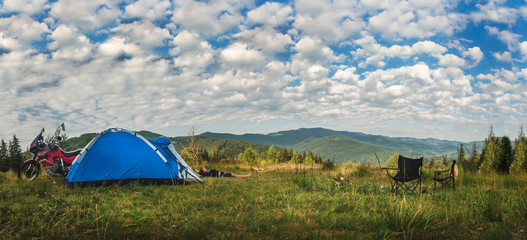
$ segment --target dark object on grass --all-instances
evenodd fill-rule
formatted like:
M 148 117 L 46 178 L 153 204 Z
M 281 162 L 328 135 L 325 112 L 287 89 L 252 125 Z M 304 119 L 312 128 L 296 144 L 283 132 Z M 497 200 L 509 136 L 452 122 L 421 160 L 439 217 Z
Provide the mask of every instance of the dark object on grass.
M 387 174 L 390 179 L 391 185 L 391 190 L 395 192 L 399 189 L 401 189 L 405 192 L 411 192 L 415 194 L 417 188 L 417 192 L 419 195 L 421 186 L 423 158 L 413 159 L 404 157 L 399 155 L 397 168 L 381 168 L 386 170 Z M 394 175 L 390 175 L 390 170 L 397 170 L 397 173 Z
M 345 177 L 335 177 L 334 180 L 335 180 L 337 185 L 344 184 L 349 184 L 350 182 L 349 180 L 344 178 Z
M 439 182 L 444 186 L 446 184 L 450 182 L 452 182 L 452 186 L 455 191 L 455 180 L 457 177 L 457 172 L 455 167 L 456 163 L 456 160 L 453 160 L 451 167 L 449 170 L 435 171 L 433 181 L 434 179 L 434 190 L 436 187 L 436 183 Z
M 251 177 L 252 175 L 252 173 L 246 174 L 248 175 L 243 175 L 226 172 L 222 172 L 214 169 L 209 169 L 203 168 L 197 173 L 204 177 L 229 177 L 242 178 Z

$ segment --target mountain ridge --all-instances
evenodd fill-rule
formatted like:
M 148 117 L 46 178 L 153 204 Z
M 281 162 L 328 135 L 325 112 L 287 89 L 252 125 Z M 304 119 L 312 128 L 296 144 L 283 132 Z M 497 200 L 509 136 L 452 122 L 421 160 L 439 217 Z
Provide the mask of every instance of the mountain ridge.
M 205 132 L 200 135 L 218 139 L 229 139 L 269 145 L 275 145 L 281 147 L 291 147 L 309 138 L 317 138 L 335 135 L 341 135 L 367 143 L 389 148 L 400 153 L 410 155 L 437 156 L 457 154 L 458 147 L 463 144 L 469 148 L 474 142 L 480 150 L 484 141 L 470 142 L 466 142 L 446 140 L 442 140 L 434 138 L 429 138 L 423 139 L 408 137 L 391 137 L 380 135 L 376 135 L 359 132 L 338 131 L 319 127 L 320 128 L 301 128 L 294 130 L 288 130 L 265 134 L 258 134 L 252 133 L 239 135 L 227 133 L 221 133 Z

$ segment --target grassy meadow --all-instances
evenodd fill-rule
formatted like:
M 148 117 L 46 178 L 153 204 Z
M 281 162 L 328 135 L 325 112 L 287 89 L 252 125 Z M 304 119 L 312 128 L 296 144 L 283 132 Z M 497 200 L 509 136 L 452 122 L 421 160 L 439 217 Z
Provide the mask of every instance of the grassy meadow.
M 454 190 L 447 188 L 434 189 L 429 168 L 425 170 L 424 187 L 429 187 L 429 191 L 419 196 L 408 194 L 395 195 L 389 191 L 390 185 L 386 173 L 378 168 L 365 165 L 344 164 L 326 172 L 316 166 L 285 164 L 259 166 L 240 164 L 213 164 L 208 167 L 245 174 L 250 171 L 254 174 L 248 179 L 225 178 L 205 178 L 204 184 L 177 185 L 143 185 L 136 183 L 95 187 L 65 189 L 61 180 L 42 173 L 34 182 L 19 181 L 14 173 L 0 173 L 0 239 L 7 239 L 458 239 L 527 239 L 527 177 L 498 175 L 488 176 L 461 172 Z M 345 178 L 348 182 L 338 183 L 334 180 L 336 176 Z

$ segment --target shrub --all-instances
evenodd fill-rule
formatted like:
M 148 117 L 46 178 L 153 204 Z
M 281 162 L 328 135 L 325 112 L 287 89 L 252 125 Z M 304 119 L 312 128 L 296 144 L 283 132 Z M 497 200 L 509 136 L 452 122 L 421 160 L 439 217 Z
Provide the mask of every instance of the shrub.
M 322 169 L 327 171 L 328 170 L 333 170 L 335 167 L 336 166 L 334 162 L 329 159 L 328 159 L 324 161 L 323 161 L 322 165 Z

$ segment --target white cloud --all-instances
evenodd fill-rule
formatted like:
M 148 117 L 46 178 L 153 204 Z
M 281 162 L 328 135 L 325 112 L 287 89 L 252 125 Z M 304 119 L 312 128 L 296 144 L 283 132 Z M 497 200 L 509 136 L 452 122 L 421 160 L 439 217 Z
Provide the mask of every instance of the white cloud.
M 294 48 L 298 53 L 299 55 L 312 61 L 321 60 L 323 61 L 326 60 L 334 59 L 334 54 L 332 50 L 328 47 L 323 44 L 321 40 L 309 37 L 304 37 L 295 44 Z
M 520 50 L 523 56 L 523 59 L 527 59 L 527 41 L 525 41 L 521 43 L 520 46 Z
M 497 53 L 493 53 L 493 55 L 498 61 L 507 62 L 512 62 L 512 57 L 510 52 L 506 51 L 502 53 L 495 52 Z
M 480 74 L 476 77 L 481 80 L 488 80 L 490 83 L 481 82 L 478 84 L 480 88 L 484 90 L 484 93 L 489 95 L 489 98 L 494 98 L 498 96 L 502 95 L 509 91 L 513 90 L 517 87 L 516 82 L 517 78 L 513 72 L 505 69 L 501 69 L 499 70 L 494 70 L 494 74 Z
M 205 41 L 203 41 L 197 33 L 193 33 L 185 30 L 177 34 L 177 36 L 173 39 L 172 44 L 176 45 L 177 47 L 177 52 L 174 53 L 177 54 L 182 52 L 198 50 L 203 44 L 209 44 Z
M 447 55 L 442 55 L 438 56 L 439 62 L 437 63 L 441 66 L 450 67 L 463 67 L 467 64 L 465 60 L 455 55 L 451 54 L 445 54 Z
M 237 67 L 254 67 L 261 66 L 264 62 L 265 58 L 261 52 L 254 49 L 249 48 L 247 44 L 239 42 L 235 42 L 225 49 L 220 52 L 220 58 L 226 62 L 233 65 Z
M 368 9 L 370 10 L 385 9 L 391 6 L 392 3 L 393 5 L 393 1 L 389 0 L 361 0 L 360 3 L 362 5 Z
M 280 25 L 292 20 L 293 18 L 292 16 L 293 10 L 290 5 L 285 5 L 275 2 L 267 2 L 261 6 L 247 13 L 247 18 L 251 23 L 256 24 L 262 24 L 271 26 L 275 26 Z
M 523 68 L 521 71 L 521 72 L 518 73 L 520 77 L 524 79 L 525 80 L 527 80 L 527 68 Z
M 490 34 L 495 35 L 503 42 L 508 45 L 509 50 L 514 50 L 514 48 L 516 48 L 519 43 L 519 39 L 521 35 L 511 32 L 507 30 L 501 30 L 501 31 L 497 28 L 495 27 L 485 26 L 485 28 Z
M 296 28 L 300 30 L 303 34 L 314 38 L 323 39 L 328 42 L 336 42 L 350 37 L 358 33 L 366 26 L 360 16 L 362 13 L 356 8 L 356 4 L 352 1 L 336 1 L 332 2 L 326 1 L 319 1 L 297 0 L 295 4 L 296 13 L 295 20 L 293 24 Z
M 410 46 L 406 45 L 393 45 L 389 47 L 383 46 L 376 41 L 372 36 L 366 36 L 355 41 L 355 43 L 362 47 L 351 53 L 358 57 L 367 59 L 359 66 L 366 67 L 366 65 L 371 65 L 383 68 L 387 64 L 383 61 L 387 58 L 397 58 L 406 59 L 421 54 L 426 54 L 438 56 L 447 51 L 448 49 L 432 41 L 420 41 Z
M 54 41 L 51 45 L 50 43 L 50 48 L 54 49 L 64 45 L 72 45 L 77 44 L 77 43 L 79 36 L 78 31 L 77 29 L 73 27 L 69 27 L 64 25 L 61 25 L 58 27 L 51 33 L 50 38 L 54 40 Z
M 170 33 L 167 29 L 161 28 L 156 26 L 150 22 L 136 22 L 138 21 L 128 24 L 122 24 L 118 27 L 112 30 L 119 35 L 124 36 L 128 39 L 133 43 L 141 45 L 146 50 L 152 49 L 154 47 L 163 46 L 165 40 L 172 37 Z
M 456 31 L 465 28 L 466 21 L 463 14 L 449 13 L 445 10 L 450 7 L 447 2 L 434 2 L 430 5 L 426 4 L 418 4 L 406 2 L 393 3 L 389 8 L 369 18 L 368 23 L 369 28 L 378 33 L 382 36 L 387 39 L 403 37 L 404 38 L 422 38 L 434 36 L 440 34 L 452 35 Z
M 3 34 L 2 38 L 4 39 L 3 41 L 6 47 L 9 46 L 10 48 L 19 47 L 23 46 L 27 48 L 30 47 L 31 42 L 36 41 L 43 39 L 43 34 L 50 32 L 49 28 L 46 24 L 35 21 L 26 15 L 14 15 L 8 18 L 1 18 L 0 25 L 0 30 Z
M 135 56 L 142 54 L 143 52 L 137 45 L 132 43 L 128 41 L 123 37 L 112 37 L 103 43 L 99 45 L 98 51 L 104 56 L 108 56 L 114 58 L 124 54 L 128 55 Z
M 72 25 L 83 32 L 91 31 L 98 28 L 106 26 L 114 22 L 122 14 L 119 8 L 115 3 L 102 0 L 85 1 L 67 0 L 60 0 L 52 4 L 50 15 L 58 20 L 62 24 Z
M 521 15 L 525 18 L 527 18 L 527 7 L 521 7 L 520 10 Z
M 518 9 L 501 6 L 500 5 L 502 1 L 491 0 L 493 1 L 489 1 L 487 5 L 476 4 L 476 8 L 477 6 L 480 11 L 471 13 L 470 15 L 474 21 L 478 22 L 485 21 L 489 21 L 502 23 L 506 23 L 510 24 L 516 22 L 518 15 Z
M 263 51 L 267 55 L 272 55 L 278 52 L 283 52 L 287 50 L 285 47 L 294 43 L 289 35 L 285 34 L 281 34 L 272 28 L 267 27 L 265 28 L 257 28 L 250 30 L 245 31 L 234 36 L 244 40 L 244 41 L 251 42 L 254 47 Z
M 338 72 L 337 70 L 333 76 L 334 79 L 336 79 L 344 81 L 352 84 L 358 82 L 360 76 L 355 73 L 357 69 L 354 67 L 350 67 L 352 68 L 339 69 Z
M 4 32 L 0 32 L 0 48 L 7 50 L 12 50 L 17 49 L 21 47 L 20 43 L 14 38 L 9 36 L 6 36 Z
M 210 44 L 206 41 L 201 38 L 198 33 L 194 33 L 186 31 L 182 31 L 173 39 L 171 43 L 177 46 L 169 51 L 171 54 L 176 56 L 178 56 L 174 58 L 174 66 L 182 68 L 185 75 L 196 76 L 202 72 L 202 70 L 206 68 L 214 62 L 215 52 Z
M 52 50 L 56 50 L 52 54 L 54 58 L 59 58 L 68 59 L 74 61 L 83 61 L 91 57 L 93 50 L 94 50 L 87 37 L 79 33 L 77 29 L 63 25 L 59 25 L 51 34 L 49 39 L 55 40 L 47 45 Z
M 6 0 L 4 1 L 3 2 L 3 6 L 2 10 L 8 12 L 20 12 L 29 14 L 33 14 L 42 11 L 50 6 L 47 6 L 48 1 L 44 0 Z
M 174 23 L 179 24 L 188 31 L 197 32 L 205 36 L 216 36 L 234 28 L 244 20 L 240 13 L 240 8 L 246 5 L 229 4 L 228 2 L 218 1 L 212 1 L 208 4 L 203 2 L 190 0 L 184 0 L 176 3 L 173 15 L 171 19 Z
M 160 18 L 170 13 L 171 4 L 170 1 L 164 0 L 139 0 L 125 7 L 125 15 L 129 17 L 136 18 L 155 19 Z
M 473 48 L 469 48 L 467 51 L 463 52 L 463 56 L 468 57 L 469 57 L 474 61 L 473 66 L 475 66 L 479 64 L 483 59 L 484 58 L 484 54 L 483 53 L 479 47 L 471 47 Z

